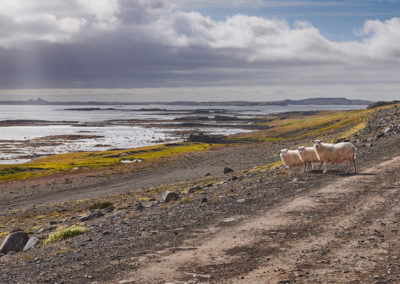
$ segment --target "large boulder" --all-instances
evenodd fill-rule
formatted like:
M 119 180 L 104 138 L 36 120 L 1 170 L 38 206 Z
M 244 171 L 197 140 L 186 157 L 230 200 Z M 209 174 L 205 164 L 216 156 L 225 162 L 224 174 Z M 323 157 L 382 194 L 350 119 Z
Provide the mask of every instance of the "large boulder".
M 29 239 L 29 237 L 27 233 L 23 231 L 19 231 L 10 234 L 6 237 L 2 244 L 0 248 L 0 253 L 6 254 L 11 251 L 22 251 Z
M 31 237 L 26 244 L 23 249 L 23 251 L 26 251 L 38 245 L 40 241 L 37 237 Z

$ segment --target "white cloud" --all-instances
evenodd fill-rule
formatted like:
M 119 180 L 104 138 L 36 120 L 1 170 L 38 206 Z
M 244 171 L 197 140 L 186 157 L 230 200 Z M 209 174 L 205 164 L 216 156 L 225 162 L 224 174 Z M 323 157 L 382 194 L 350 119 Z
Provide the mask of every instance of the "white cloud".
M 234 58 L 251 62 L 279 61 L 332 62 L 345 62 L 357 60 L 384 60 L 397 59 L 400 51 L 400 18 L 395 18 L 383 22 L 378 20 L 368 21 L 360 30 L 361 40 L 357 42 L 331 42 L 309 23 L 298 21 L 293 27 L 283 19 L 257 17 L 238 14 L 221 21 L 215 21 L 197 12 L 185 12 L 173 10 L 173 3 L 161 0 L 59 0 L 55 1 L 41 0 L 3 0 L 0 5 L 0 15 L 3 29 L 0 28 L 0 45 L 4 47 L 12 47 L 27 41 L 72 42 L 76 39 L 85 40 L 86 36 L 104 31 L 113 31 L 140 40 L 177 48 L 202 48 L 211 52 L 224 50 Z M 250 3 L 256 4 L 274 2 L 255 0 Z M 237 4 L 241 4 L 241 0 L 236 0 Z
M 43 0 L 2 0 L 0 4 L 0 17 L 3 24 L 0 27 L 0 46 L 6 47 L 13 47 L 33 41 L 68 42 L 72 40 L 89 29 L 96 31 L 97 29 L 108 30 L 115 28 L 118 24 L 118 20 L 116 16 L 119 12 L 119 0 L 57 0 L 53 1 Z

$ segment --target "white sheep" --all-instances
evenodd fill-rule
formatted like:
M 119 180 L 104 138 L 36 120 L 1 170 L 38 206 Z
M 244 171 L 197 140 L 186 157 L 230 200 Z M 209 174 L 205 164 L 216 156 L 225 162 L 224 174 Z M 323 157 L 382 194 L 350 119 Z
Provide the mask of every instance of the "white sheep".
M 315 162 L 319 162 L 320 164 L 319 169 L 321 169 L 322 164 L 323 164 L 320 159 L 319 159 L 315 150 L 314 147 L 306 147 L 302 146 L 298 148 L 298 153 L 301 160 L 307 165 L 305 169 L 306 171 L 308 167 L 309 170 L 312 170 L 312 163 Z
M 299 150 L 294 150 L 282 149 L 279 154 L 284 165 L 288 167 L 290 175 L 292 175 L 292 168 L 295 167 L 304 166 L 304 168 L 303 172 L 305 171 L 306 165 L 300 158 L 298 151 Z
M 347 161 L 351 162 L 354 167 L 354 175 L 356 172 L 356 161 L 355 163 L 356 155 L 356 147 L 352 143 L 348 142 L 337 143 L 337 144 L 324 143 L 320 140 L 314 140 L 314 147 L 316 151 L 318 157 L 324 164 L 324 169 L 323 173 L 327 173 L 327 163 L 331 163 L 335 164 L 340 163 Z M 351 163 L 348 170 L 349 173 L 351 167 Z

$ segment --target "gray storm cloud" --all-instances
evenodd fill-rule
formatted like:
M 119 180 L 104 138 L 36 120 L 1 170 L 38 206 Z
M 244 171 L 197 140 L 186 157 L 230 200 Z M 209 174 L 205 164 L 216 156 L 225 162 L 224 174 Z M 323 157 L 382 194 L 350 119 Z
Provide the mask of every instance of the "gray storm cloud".
M 188 12 L 180 10 L 179 2 L 156 0 L 3 0 L 0 5 L 0 88 L 35 87 L 167 87 L 239 84 L 275 84 L 290 79 L 292 83 L 312 84 L 324 82 L 352 82 L 359 83 L 366 79 L 379 79 L 381 67 L 392 72 L 383 76 L 384 80 L 394 80 L 400 53 L 400 18 L 394 18 L 384 21 L 370 20 L 356 30 L 360 41 L 335 42 L 328 40 L 310 23 L 300 21 L 292 25 L 283 19 L 257 17 L 237 14 L 219 22 L 197 12 Z M 365 69 L 371 70 L 365 78 Z M 236 1 L 236 5 L 241 5 L 242 1 Z M 253 0 L 254 5 L 262 2 Z

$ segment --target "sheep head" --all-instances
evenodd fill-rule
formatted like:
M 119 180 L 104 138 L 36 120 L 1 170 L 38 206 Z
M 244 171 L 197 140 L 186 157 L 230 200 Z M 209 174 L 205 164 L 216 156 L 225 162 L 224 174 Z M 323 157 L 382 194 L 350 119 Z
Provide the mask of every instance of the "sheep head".
M 319 148 L 321 147 L 322 141 L 323 140 L 316 140 L 312 141 L 314 142 L 314 148 L 318 149 Z
M 288 149 L 284 149 L 280 150 L 279 154 L 284 154 L 288 152 Z

